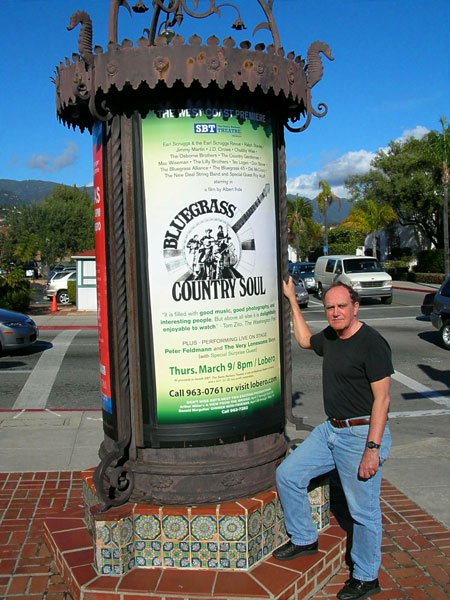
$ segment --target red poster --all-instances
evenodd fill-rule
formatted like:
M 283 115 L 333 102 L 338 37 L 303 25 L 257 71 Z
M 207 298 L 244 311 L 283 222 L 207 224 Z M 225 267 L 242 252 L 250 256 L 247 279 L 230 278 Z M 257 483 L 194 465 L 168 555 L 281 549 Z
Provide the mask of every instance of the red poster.
M 105 220 L 104 211 L 102 137 L 102 123 L 96 123 L 93 132 L 94 146 L 93 150 L 94 172 L 94 216 L 96 259 L 97 294 L 98 328 L 102 406 L 103 410 L 112 414 L 109 346 L 108 323 L 107 288 L 106 253 Z

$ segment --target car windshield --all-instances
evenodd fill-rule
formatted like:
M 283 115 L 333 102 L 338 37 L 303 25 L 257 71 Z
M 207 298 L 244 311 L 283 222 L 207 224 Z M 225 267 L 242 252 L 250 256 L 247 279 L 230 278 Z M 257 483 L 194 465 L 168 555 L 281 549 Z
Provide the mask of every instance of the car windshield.
M 383 268 L 377 259 L 363 259 L 350 259 L 344 260 L 344 268 L 346 273 L 352 273 L 375 272 L 383 272 Z
M 312 264 L 299 265 L 297 271 L 299 273 L 306 274 L 310 274 L 314 273 L 315 264 L 314 263 L 310 263 Z
M 53 281 L 60 279 L 66 276 L 67 276 L 67 272 L 63 272 L 63 271 L 61 272 L 56 272 L 52 278 Z

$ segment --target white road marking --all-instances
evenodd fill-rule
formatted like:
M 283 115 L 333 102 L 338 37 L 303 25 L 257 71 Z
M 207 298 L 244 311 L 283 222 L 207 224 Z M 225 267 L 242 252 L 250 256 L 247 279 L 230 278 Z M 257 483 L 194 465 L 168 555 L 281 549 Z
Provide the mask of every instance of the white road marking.
M 434 391 L 415 380 L 397 371 L 395 371 L 391 378 L 395 380 L 409 388 L 417 392 L 428 399 L 436 403 L 450 408 L 450 399 L 444 397 L 438 392 Z
M 422 417 L 428 417 L 446 415 L 450 415 L 450 409 L 438 409 L 434 410 L 413 411 L 395 412 L 389 412 L 389 419 L 396 418 Z
M 55 412 L 50 409 L 47 409 L 46 407 L 45 411 L 50 413 L 58 417 L 61 417 L 61 415 Z
M 14 409 L 29 408 L 45 408 L 45 406 L 67 350 L 73 340 L 80 330 L 63 330 L 55 336 L 52 341 L 53 347 L 43 352 L 40 358 L 16 400 L 12 408 Z

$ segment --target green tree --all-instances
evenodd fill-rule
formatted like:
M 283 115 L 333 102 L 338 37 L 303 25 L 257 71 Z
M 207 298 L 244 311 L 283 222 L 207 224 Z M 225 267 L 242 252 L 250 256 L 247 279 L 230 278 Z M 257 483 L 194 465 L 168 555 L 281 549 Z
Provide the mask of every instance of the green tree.
M 61 185 L 54 188 L 49 196 L 37 205 L 25 205 L 11 211 L 8 220 L 9 224 L 5 237 L 0 242 L 3 260 L 8 257 L 10 261 L 20 263 L 33 257 L 39 249 L 43 261 L 49 265 L 62 260 L 71 255 L 94 247 L 94 212 L 92 200 L 86 190 L 80 190 L 76 186 L 70 187 Z
M 377 256 L 376 252 L 377 248 L 376 231 L 384 228 L 390 223 L 397 220 L 397 215 L 390 205 L 379 205 L 371 199 L 366 199 L 364 207 L 354 207 L 351 209 L 348 217 L 342 221 L 342 226 L 359 231 L 365 234 L 371 233 L 372 237 L 372 244 L 373 256 Z
M 354 175 L 344 180 L 349 194 L 349 201 L 362 201 L 373 200 L 379 205 L 390 205 L 397 215 L 400 226 L 412 225 L 421 237 L 425 238 L 438 248 L 443 248 L 443 216 L 442 163 L 438 164 L 430 155 L 430 145 L 436 135 L 441 139 L 444 135 L 431 132 L 419 140 L 410 138 L 404 142 L 390 142 L 387 149 L 378 151 L 372 163 L 372 169 L 364 175 Z M 446 128 L 447 141 L 450 129 Z
M 342 224 L 329 230 L 329 254 L 347 254 L 354 255 L 356 254 L 356 250 L 359 246 L 363 245 L 365 234 L 358 230 L 348 228 Z
M 294 242 L 296 251 L 296 260 L 299 261 L 301 256 L 300 251 L 301 239 L 303 243 L 305 240 L 308 223 L 312 219 L 313 209 L 312 204 L 310 200 L 306 198 L 297 195 L 295 198 L 287 198 L 287 215 L 289 235 L 290 239 Z
M 442 216 L 443 224 L 444 269 L 446 278 L 449 274 L 449 213 L 448 196 L 449 176 L 450 154 L 450 127 L 446 127 L 446 117 L 442 116 L 439 120 L 442 128 L 442 135 L 434 130 L 429 133 L 427 137 L 427 144 L 424 148 L 428 159 L 440 173 L 443 193 L 443 214 Z
M 334 194 L 331 190 L 330 186 L 325 180 L 321 180 L 318 185 L 323 189 L 316 198 L 316 200 L 319 212 L 319 216 L 323 215 L 324 219 L 324 246 L 327 248 L 326 253 L 328 253 L 328 223 L 327 218 L 328 208 L 335 199 L 338 203 L 339 211 L 341 205 L 339 197 Z
M 8 224 L 0 242 L 1 262 L 5 265 L 12 263 L 21 265 L 35 256 L 40 246 L 40 241 L 39 232 L 41 225 L 39 208 L 34 205 L 22 205 L 24 206 L 10 208 L 6 220 Z
M 94 248 L 94 214 L 92 201 L 88 193 L 84 190 L 80 190 L 76 187 L 58 186 L 52 190 L 50 195 L 40 203 L 39 207 L 42 215 L 41 254 L 47 264 L 51 264 L 68 256 L 87 249 Z

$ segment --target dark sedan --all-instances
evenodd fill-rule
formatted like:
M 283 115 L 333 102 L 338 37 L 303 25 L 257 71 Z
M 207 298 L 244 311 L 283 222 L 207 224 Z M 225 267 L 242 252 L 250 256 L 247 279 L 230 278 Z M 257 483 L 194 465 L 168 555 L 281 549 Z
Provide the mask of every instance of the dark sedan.
M 445 349 L 450 350 L 450 277 L 448 277 L 442 284 L 434 298 L 432 311 L 430 315 L 433 326 L 439 330 L 442 344 Z
M 436 295 L 436 292 L 426 293 L 423 299 L 421 307 L 421 311 L 423 315 L 428 316 L 430 315 L 433 309 L 433 305 L 434 299 Z

